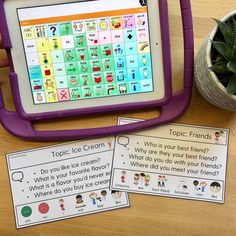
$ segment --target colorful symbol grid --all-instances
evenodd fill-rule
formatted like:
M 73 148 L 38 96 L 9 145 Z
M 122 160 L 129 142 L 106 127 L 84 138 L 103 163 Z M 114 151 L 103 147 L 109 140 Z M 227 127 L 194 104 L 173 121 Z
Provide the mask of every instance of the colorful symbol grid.
M 53 23 L 40 25 L 21 26 L 27 61 L 30 80 L 35 104 L 59 102 L 74 100 L 130 94 L 140 93 L 153 91 L 153 85 L 151 63 L 149 34 L 147 13 L 139 13 L 135 14 L 106 17 L 64 22 Z

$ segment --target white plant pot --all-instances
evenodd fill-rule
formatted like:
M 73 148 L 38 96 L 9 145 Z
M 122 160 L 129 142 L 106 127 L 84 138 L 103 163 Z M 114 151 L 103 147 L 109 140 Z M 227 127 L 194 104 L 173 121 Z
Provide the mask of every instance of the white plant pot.
M 201 95 L 210 103 L 218 107 L 223 109 L 232 111 L 236 111 L 236 95 L 232 95 L 228 94 L 226 89 L 219 80 L 214 72 L 213 72 L 208 68 L 212 66 L 211 55 L 212 44 L 211 42 L 214 38 L 217 31 L 218 27 L 215 28 L 210 35 L 210 37 L 205 40 L 200 49 L 196 57 L 195 64 L 195 79 L 196 85 Z M 223 18 L 222 21 L 227 21 L 231 17 L 236 14 L 235 10 L 228 15 Z

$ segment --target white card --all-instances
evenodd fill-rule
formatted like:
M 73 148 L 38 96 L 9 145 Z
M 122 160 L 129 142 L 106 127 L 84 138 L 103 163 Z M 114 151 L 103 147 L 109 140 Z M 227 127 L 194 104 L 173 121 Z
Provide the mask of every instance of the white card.
M 224 196 L 227 156 L 229 129 L 224 129 L 186 125 L 174 124 L 170 124 L 138 133 L 120 135 L 116 137 L 115 147 L 112 171 L 111 189 L 116 190 L 145 194 L 207 201 L 220 203 L 224 203 Z M 131 119 L 121 118 L 118 125 L 123 125 L 129 123 L 138 121 Z
M 14 153 L 6 155 L 7 160 L 16 221 L 17 228 L 25 227 L 43 223 L 95 213 L 129 206 L 129 202 L 128 195 L 119 191 L 110 191 L 109 186 L 114 143 L 114 138 L 113 138 L 91 140 L 71 143 Z

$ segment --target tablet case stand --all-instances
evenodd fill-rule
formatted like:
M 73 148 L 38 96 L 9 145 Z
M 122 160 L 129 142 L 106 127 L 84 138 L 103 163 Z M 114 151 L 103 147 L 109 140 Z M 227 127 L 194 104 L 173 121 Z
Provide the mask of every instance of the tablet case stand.
M 184 85 L 182 91 L 179 92 L 172 95 L 171 85 L 166 87 L 166 92 L 169 96 L 168 102 L 158 107 L 160 110 L 160 117 L 144 121 L 120 126 L 115 126 L 83 129 L 71 130 L 37 131 L 34 129 L 33 122 L 35 120 L 43 119 L 43 116 L 36 119 L 26 119 L 21 116 L 18 111 L 14 112 L 7 111 L 4 104 L 1 87 L 0 90 L 0 121 L 4 128 L 14 135 L 25 139 L 42 141 L 57 140 L 72 140 L 86 138 L 114 135 L 149 128 L 172 121 L 184 113 L 188 106 L 191 99 L 192 92 L 193 78 L 194 54 L 194 46 L 193 31 L 191 7 L 190 0 L 180 0 L 182 19 L 184 42 Z M 18 88 L 17 76 L 14 71 L 10 55 L 11 43 L 7 27 L 3 5 L 4 0 L 0 0 L 0 29 L 3 41 L 3 45 L 7 52 L 10 66 L 10 75 L 11 89 L 15 92 L 14 101 L 17 108 L 21 107 L 20 104 Z M 168 66 L 164 66 L 165 81 L 167 80 L 171 83 L 171 66 L 170 55 L 167 57 L 163 57 L 163 63 Z M 166 19 L 168 19 L 168 13 L 164 10 L 167 9 L 167 1 L 163 0 L 161 5 L 160 14 L 164 14 Z M 167 37 L 163 43 L 164 43 L 163 49 L 168 50 L 168 54 L 170 54 L 170 47 L 169 37 Z M 162 31 L 169 36 L 168 25 L 168 20 L 163 24 L 161 25 Z M 57 118 L 62 117 L 59 115 L 52 114 L 50 118 Z M 71 114 L 66 115 L 74 115 L 72 111 Z

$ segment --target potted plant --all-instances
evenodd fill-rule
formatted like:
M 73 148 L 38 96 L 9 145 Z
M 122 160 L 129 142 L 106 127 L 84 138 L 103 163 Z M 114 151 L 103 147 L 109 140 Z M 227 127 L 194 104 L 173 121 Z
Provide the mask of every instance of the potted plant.
M 195 79 L 198 90 L 207 101 L 216 106 L 224 109 L 232 111 L 236 111 L 236 10 L 225 17 L 220 21 L 216 19 L 217 27 L 213 31 L 208 39 L 205 40 L 198 53 L 196 58 L 195 65 Z

